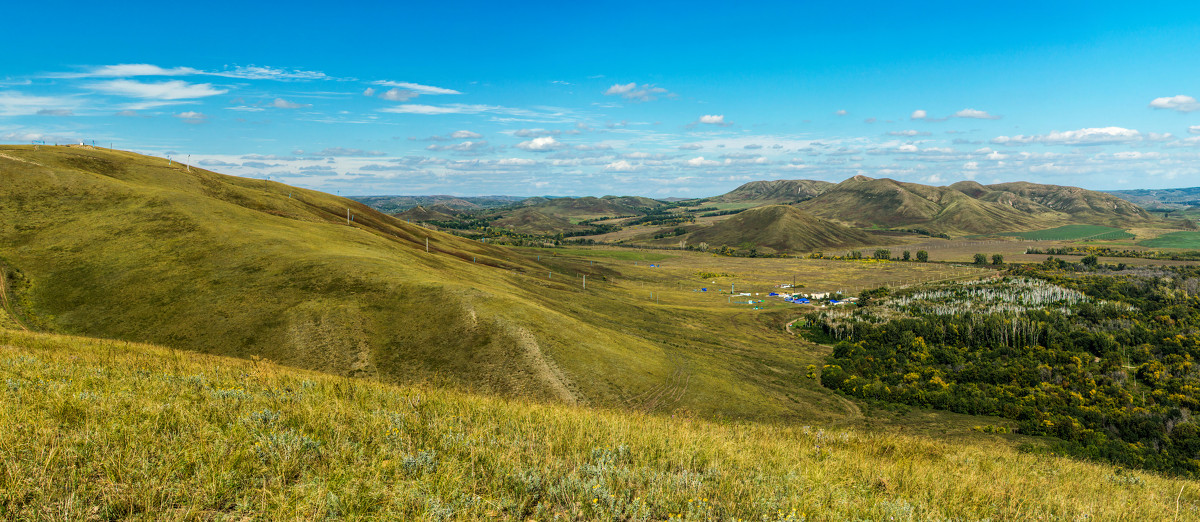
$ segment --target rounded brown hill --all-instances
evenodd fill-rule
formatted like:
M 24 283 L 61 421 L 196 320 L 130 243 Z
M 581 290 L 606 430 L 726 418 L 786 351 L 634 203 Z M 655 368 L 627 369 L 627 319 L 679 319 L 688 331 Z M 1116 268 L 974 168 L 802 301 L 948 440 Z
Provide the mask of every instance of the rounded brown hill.
M 400 213 L 392 214 L 397 218 L 408 221 L 454 221 L 456 217 L 440 210 L 446 208 L 438 209 L 437 207 L 431 208 L 426 208 L 423 206 L 419 205 Z
M 747 243 L 781 252 L 808 251 L 832 247 L 850 247 L 878 243 L 871 234 L 817 218 L 792 206 L 782 205 L 769 205 L 744 211 L 712 226 L 692 233 L 688 238 L 691 243 L 705 242 L 713 246 L 735 246 Z

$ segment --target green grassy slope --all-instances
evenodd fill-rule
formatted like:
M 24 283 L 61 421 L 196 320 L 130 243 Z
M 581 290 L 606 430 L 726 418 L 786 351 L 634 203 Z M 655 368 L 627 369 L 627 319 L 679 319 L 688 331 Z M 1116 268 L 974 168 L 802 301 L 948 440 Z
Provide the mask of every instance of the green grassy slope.
M 1110 195 L 1075 187 L 1036 184 L 1023 182 L 997 184 L 985 186 L 973 181 L 958 182 L 948 187 L 940 187 L 855 176 L 826 190 L 816 197 L 800 204 L 801 208 L 821 217 L 863 226 L 918 227 L 940 232 L 967 234 L 1038 230 L 1072 223 L 1126 227 L 1147 222 L 1151 217 L 1140 207 Z
M 711 198 L 709 201 L 717 203 L 728 203 L 753 202 L 762 205 L 791 203 L 812 198 L 835 185 L 829 182 L 813 180 L 775 180 L 773 181 L 755 181 L 749 182 L 725 194 Z
M 441 211 L 435 208 L 427 208 L 419 205 L 404 211 L 394 214 L 396 218 L 410 222 L 431 221 L 453 221 L 457 218 L 450 214 Z
M 17 273 L 18 316 L 39 329 L 164 344 L 172 347 L 240 357 L 259 356 L 291 366 L 398 382 L 431 381 L 493 394 L 657 411 L 687 410 L 705 415 L 835 420 L 855 410 L 803 377 L 805 366 L 819 361 L 823 351 L 784 335 L 780 327 L 757 318 L 687 305 L 657 306 L 626 276 L 599 262 L 534 257 L 420 228 L 341 198 L 264 181 L 225 176 L 131 153 L 60 147 L 2 147 L 0 155 L 0 261 Z M 345 208 L 356 214 L 352 227 L 345 224 Z M 588 290 L 580 288 L 583 274 L 588 274 Z
M 577 198 L 531 198 L 521 203 L 521 207 L 534 209 L 544 214 L 561 218 L 593 218 L 606 216 L 629 215 L 637 215 L 644 214 L 647 209 L 657 208 L 664 203 L 649 198 L 630 196 L 614 196 L 594 197 L 588 196 Z
M 200 355 L 141 344 L 0 330 L 0 455 L 0 518 L 17 520 L 206 519 L 306 520 L 332 518 L 411 520 L 667 520 L 1188 520 L 1200 517 L 1200 492 L 1194 483 L 1044 455 L 1019 453 L 1000 443 L 937 443 L 924 438 L 798 426 L 721 422 L 508 401 L 422 387 L 402 387 L 297 370 L 266 363 Z
M 1142 246 L 1158 248 L 1200 249 L 1200 232 L 1190 231 L 1179 231 L 1170 233 L 1154 238 L 1138 242 L 1137 244 Z
M 584 230 L 588 228 L 572 224 L 569 220 L 561 216 L 544 211 L 538 207 L 526 207 L 503 212 L 503 217 L 492 222 L 493 226 L 508 228 L 521 233 L 544 234 L 552 235 L 561 232 Z
M 819 196 L 800 204 L 801 208 L 819 217 L 867 226 L 904 227 L 918 226 L 939 232 L 960 233 L 976 233 L 999 230 L 1015 230 L 1046 227 L 1038 225 L 1039 221 L 1026 213 L 1013 208 L 975 199 L 955 189 L 855 176 L 827 190 Z
M 769 205 L 748 210 L 737 214 L 710 227 L 698 230 L 688 236 L 688 241 L 693 244 L 705 242 L 713 246 L 727 245 L 733 247 L 748 243 L 776 251 L 789 252 L 799 252 L 832 247 L 847 247 L 871 244 L 879 241 L 864 232 L 819 219 L 794 207 L 785 205 Z

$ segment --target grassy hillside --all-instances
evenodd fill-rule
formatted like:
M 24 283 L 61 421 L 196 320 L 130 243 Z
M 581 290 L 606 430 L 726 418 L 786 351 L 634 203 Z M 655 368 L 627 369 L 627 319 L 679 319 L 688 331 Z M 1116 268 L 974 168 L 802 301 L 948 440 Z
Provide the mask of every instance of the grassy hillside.
M 560 232 L 568 232 L 587 229 L 585 227 L 574 225 L 568 219 L 542 211 L 535 207 L 521 208 L 506 212 L 503 217 L 491 222 L 492 226 L 504 227 L 518 232 L 532 234 L 553 235 Z
M 809 199 L 833 187 L 833 183 L 814 180 L 775 180 L 773 181 L 753 181 L 745 184 L 728 193 L 710 199 L 711 202 L 726 203 L 735 203 L 752 202 L 760 205 L 790 203 Z
M 463 197 L 444 195 L 434 195 L 430 196 L 349 196 L 348 199 L 354 200 L 386 213 L 393 214 L 418 206 L 428 207 L 441 205 L 458 210 L 472 210 L 505 207 L 519 202 L 527 198 L 515 196 L 497 196 Z
M 908 227 L 919 226 L 933 231 L 954 233 L 1004 230 L 1018 230 L 1035 226 L 1036 221 L 1026 214 L 1012 208 L 981 201 L 949 187 L 934 187 L 885 179 L 874 179 L 863 176 L 856 176 L 842 182 L 813 199 L 801 204 L 801 208 L 823 218 L 834 219 L 861 226 Z
M 265 181 L 225 176 L 126 152 L 60 147 L 3 147 L 0 155 L 0 260 L 9 272 L 17 316 L 36 329 L 162 344 L 174 348 L 241 357 L 260 356 L 290 366 L 401 383 L 430 382 L 498 395 L 655 411 L 688 411 L 707 416 L 834 420 L 850 416 L 857 410 L 803 377 L 806 365 L 818 362 L 824 350 L 785 335 L 779 317 L 750 315 L 720 302 L 696 303 L 683 290 L 662 300 L 663 290 L 681 288 L 681 280 L 654 283 L 633 263 L 601 257 L 584 259 L 529 255 L 416 227 L 345 199 Z M 346 224 L 345 208 L 350 207 L 355 221 Z
M 526 208 L 532 208 L 544 214 L 565 218 L 594 218 L 608 216 L 635 215 L 645 214 L 649 209 L 660 207 L 663 203 L 649 198 L 629 196 L 615 196 L 593 197 L 589 196 L 577 198 L 531 198 L 522 202 L 520 206 Z
M 1074 219 L 1088 222 L 1090 224 L 1121 224 L 1146 220 L 1150 217 L 1143 208 L 1109 194 L 1076 187 L 1039 184 L 1027 182 L 1013 182 L 988 185 L 988 190 L 1006 192 L 1020 196 L 1041 205 L 1050 210 L 1069 214 Z
M 442 211 L 436 208 L 428 208 L 418 205 L 402 212 L 393 215 L 399 219 L 412 222 L 431 221 L 453 221 L 458 219 L 453 215 Z
M 1139 207 L 1110 195 L 1080 188 L 1019 182 L 985 186 L 971 181 L 958 182 L 948 187 L 940 187 L 855 176 L 800 204 L 801 208 L 821 217 L 862 226 L 880 226 L 892 228 L 918 227 L 927 230 L 957 234 L 971 234 L 1036 230 L 1073 223 L 1097 225 L 1127 226 L 1148 221 L 1150 216 Z
M 698 230 L 688 236 L 688 242 L 695 244 L 705 242 L 714 247 L 725 245 L 732 247 L 748 244 L 773 251 L 790 252 L 801 252 L 824 248 L 858 246 L 879 242 L 867 233 L 816 218 L 794 207 L 785 205 L 771 205 L 755 208 L 739 213 L 710 227 Z
M 526 519 L 707 520 L 871 520 L 1020 519 L 1179 520 L 1200 518 L 1200 495 L 1194 483 L 1039 454 L 1018 453 L 1001 444 L 937 443 L 924 438 L 802 426 L 732 423 L 516 402 L 419 387 L 401 387 L 291 369 L 268 363 L 199 355 L 148 345 L 2 330 L 0 334 L 0 395 L 0 456 L 0 519 L 315 519 L 322 518 L 430 520 Z

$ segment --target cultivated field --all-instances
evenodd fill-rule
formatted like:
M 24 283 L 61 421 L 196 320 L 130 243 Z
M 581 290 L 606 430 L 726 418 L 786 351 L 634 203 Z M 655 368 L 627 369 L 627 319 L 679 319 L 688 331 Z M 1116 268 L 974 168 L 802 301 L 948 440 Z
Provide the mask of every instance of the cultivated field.
M 1152 239 L 1139 242 L 1138 245 L 1146 247 L 1157 248 L 1192 249 L 1200 249 L 1200 232 L 1192 231 L 1179 231 L 1165 234 Z

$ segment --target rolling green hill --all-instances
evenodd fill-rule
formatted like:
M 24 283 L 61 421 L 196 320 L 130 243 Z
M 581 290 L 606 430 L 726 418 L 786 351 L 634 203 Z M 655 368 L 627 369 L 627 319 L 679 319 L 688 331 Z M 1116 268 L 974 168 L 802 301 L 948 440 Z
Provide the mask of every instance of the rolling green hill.
M 968 234 L 1039 230 L 1069 224 L 1127 226 L 1148 221 L 1150 216 L 1139 207 L 1110 195 L 1074 187 L 1034 184 L 1025 182 L 984 185 L 974 182 L 960 182 L 948 187 L 941 187 L 856 176 L 840 183 L 798 206 L 820 217 L 865 227 L 878 226 L 893 228 L 918 227 L 937 232 Z
M 395 217 L 402 220 L 414 222 L 431 221 L 452 221 L 457 220 L 455 216 L 445 212 L 436 208 L 428 208 L 418 205 L 402 212 L 394 214 Z
M 818 195 L 835 185 L 829 182 L 813 180 L 775 180 L 773 181 L 753 181 L 742 185 L 730 192 L 710 199 L 712 202 L 735 203 L 755 203 L 760 205 L 792 203 L 809 199 Z
M 290 366 L 393 382 L 428 382 L 506 396 L 658 411 L 686 410 L 705 415 L 747 418 L 841 419 L 854 409 L 805 379 L 780 379 L 778 375 L 803 375 L 805 365 L 818 361 L 819 353 L 758 318 L 632 299 L 626 287 L 609 281 L 633 279 L 598 262 L 534 256 L 421 228 L 343 198 L 260 180 L 226 176 L 128 152 L 61 147 L 4 146 L 0 156 L 0 262 L 11 275 L 18 317 L 35 329 L 163 344 L 173 348 L 240 357 L 260 356 Z M 588 276 L 588 290 L 581 288 L 581 275 Z
M 556 217 L 567 218 L 591 218 L 611 216 L 643 215 L 649 210 L 663 206 L 662 202 L 648 198 L 631 196 L 614 196 L 594 197 L 589 196 L 576 198 L 530 198 L 520 203 L 516 208 L 534 209 L 544 214 Z
M 457 210 L 474 210 L 504 207 L 518 203 L 526 198 L 515 196 L 497 196 L 463 197 L 444 195 L 432 195 L 430 196 L 349 196 L 348 199 L 354 200 L 386 213 L 392 214 L 404 211 L 417 206 L 431 207 L 441 205 Z
M 566 218 L 545 212 L 536 207 L 525 207 L 506 212 L 503 216 L 491 222 L 492 226 L 502 227 L 523 233 L 547 235 L 553 235 L 560 232 L 568 232 L 587 229 L 585 227 L 574 225 Z
M 877 243 L 879 240 L 862 231 L 818 219 L 794 207 L 785 205 L 768 205 L 744 211 L 714 225 L 689 234 L 687 240 L 693 244 L 705 242 L 714 247 L 725 245 L 733 247 L 749 244 L 779 252 L 801 252 L 833 247 L 850 247 Z

